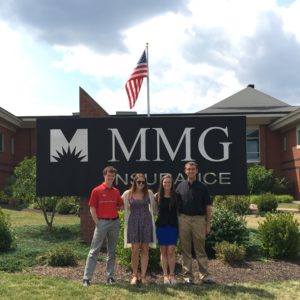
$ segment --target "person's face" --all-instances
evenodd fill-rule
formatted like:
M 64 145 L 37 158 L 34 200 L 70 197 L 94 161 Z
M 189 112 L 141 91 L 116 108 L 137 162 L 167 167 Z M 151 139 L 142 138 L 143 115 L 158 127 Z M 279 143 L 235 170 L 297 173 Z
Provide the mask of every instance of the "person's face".
M 143 190 L 145 186 L 146 182 L 145 178 L 141 177 L 138 177 L 135 181 L 137 189 L 138 190 Z
M 116 175 L 115 173 L 107 172 L 104 176 L 104 178 L 106 185 L 111 186 L 113 183 L 115 179 Z
M 162 185 L 165 191 L 170 191 L 172 186 L 172 182 L 170 178 L 165 178 L 164 180 L 163 178 Z
M 187 164 L 185 168 L 185 173 L 187 176 L 188 180 L 195 180 L 196 178 L 197 172 L 198 174 L 198 168 L 197 170 L 196 166 L 188 164 Z

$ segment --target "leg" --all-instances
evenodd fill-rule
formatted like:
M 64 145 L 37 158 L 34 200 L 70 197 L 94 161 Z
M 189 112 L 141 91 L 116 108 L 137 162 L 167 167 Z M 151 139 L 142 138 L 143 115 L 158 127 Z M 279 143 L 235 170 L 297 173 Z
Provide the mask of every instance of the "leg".
M 107 232 L 107 228 L 104 223 L 101 220 L 96 226 L 94 232 L 93 238 L 88 256 L 87 257 L 86 264 L 84 272 L 84 276 L 83 279 L 86 280 L 91 280 L 93 274 L 96 266 L 97 261 L 97 257 L 100 251 Z
M 118 240 L 120 227 L 120 220 L 116 220 L 111 222 L 111 226 L 108 231 L 107 236 L 107 278 L 113 278 L 115 265 L 116 257 L 115 252 Z
M 132 251 L 131 255 L 132 265 L 132 276 L 131 284 L 136 284 L 137 280 L 138 271 L 139 253 L 141 245 L 139 243 L 135 243 L 133 244 L 132 245 Z
M 167 248 L 168 266 L 169 264 L 170 277 L 174 278 L 175 262 L 176 259 L 175 254 L 175 246 L 173 245 L 169 245 Z
M 149 244 L 142 243 L 141 246 L 141 279 L 144 284 L 143 279 L 145 279 L 146 274 L 148 265 L 149 257 Z
M 191 252 L 192 234 L 190 218 L 189 216 L 181 215 L 179 217 L 179 235 L 181 246 L 182 260 L 183 274 L 184 278 L 188 278 L 191 279 L 193 274 L 192 271 L 192 254 Z
M 160 246 L 160 256 L 162 269 L 163 271 L 163 275 L 166 276 L 168 275 L 168 263 L 167 250 L 167 246 Z
M 204 276 L 208 275 L 208 259 L 205 250 L 206 227 L 206 225 L 205 216 L 198 216 L 193 218 L 195 219 L 194 220 L 192 226 L 193 237 L 193 241 L 196 258 L 198 264 L 201 280 Z

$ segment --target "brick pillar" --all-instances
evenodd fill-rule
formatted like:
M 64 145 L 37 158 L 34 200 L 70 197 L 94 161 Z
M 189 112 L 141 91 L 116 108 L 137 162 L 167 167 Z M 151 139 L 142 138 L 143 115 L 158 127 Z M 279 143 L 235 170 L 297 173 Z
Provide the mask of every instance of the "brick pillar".
M 88 199 L 86 198 L 80 198 L 81 209 L 80 214 L 80 233 L 82 241 L 89 243 L 90 243 L 92 239 L 95 226 L 94 222 L 90 214 L 90 212 L 88 204 Z
M 80 117 L 106 117 L 110 115 L 89 95 L 80 87 L 79 89 L 80 107 Z M 85 242 L 90 243 L 92 239 L 95 225 L 90 214 L 88 203 L 88 198 L 81 198 L 80 228 L 81 239 Z

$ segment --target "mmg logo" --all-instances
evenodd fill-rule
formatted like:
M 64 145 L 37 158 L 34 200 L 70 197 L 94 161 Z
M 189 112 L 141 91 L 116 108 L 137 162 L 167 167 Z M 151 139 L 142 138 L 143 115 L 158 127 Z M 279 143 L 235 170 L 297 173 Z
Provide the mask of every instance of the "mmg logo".
M 81 162 L 88 162 L 88 129 L 77 129 L 71 140 L 69 142 L 66 138 L 61 129 L 50 129 L 50 162 L 62 162 L 67 159 L 74 159 Z

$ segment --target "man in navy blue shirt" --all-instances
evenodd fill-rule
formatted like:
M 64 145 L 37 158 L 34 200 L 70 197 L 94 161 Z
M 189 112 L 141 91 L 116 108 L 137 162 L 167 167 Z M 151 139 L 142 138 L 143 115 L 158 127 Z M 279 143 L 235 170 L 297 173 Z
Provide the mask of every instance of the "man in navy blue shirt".
M 176 191 L 180 196 L 181 200 L 179 207 L 179 236 L 181 244 L 182 256 L 183 275 L 185 283 L 193 283 L 192 260 L 192 245 L 193 245 L 199 269 L 201 281 L 205 283 L 212 283 L 214 282 L 208 271 L 208 259 L 205 250 L 205 242 L 206 236 L 211 232 L 211 224 L 212 202 L 207 186 L 201 182 L 197 180 L 198 168 L 197 162 L 186 162 L 184 171 L 187 177 L 187 179 L 179 184 Z

